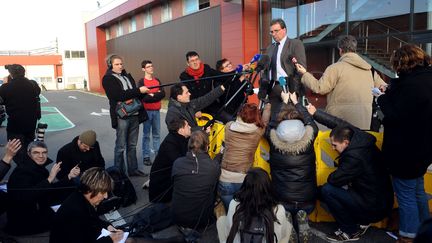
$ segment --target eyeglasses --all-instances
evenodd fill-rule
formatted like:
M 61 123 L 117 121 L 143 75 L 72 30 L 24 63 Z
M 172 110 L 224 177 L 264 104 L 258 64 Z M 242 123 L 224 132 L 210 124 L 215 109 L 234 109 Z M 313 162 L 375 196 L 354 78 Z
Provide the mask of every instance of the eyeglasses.
M 276 34 L 283 29 L 275 29 L 277 30 L 272 30 L 268 33 L 273 34 L 273 33 Z
M 231 62 L 227 62 L 226 64 L 221 67 L 226 68 L 229 66 L 232 66 L 232 63 Z
M 145 68 L 152 68 L 154 66 L 152 65 L 147 65 L 149 66 L 145 66 Z
M 188 62 L 190 63 L 195 62 L 201 61 L 200 60 L 200 58 L 198 57 L 194 58 L 190 58 Z

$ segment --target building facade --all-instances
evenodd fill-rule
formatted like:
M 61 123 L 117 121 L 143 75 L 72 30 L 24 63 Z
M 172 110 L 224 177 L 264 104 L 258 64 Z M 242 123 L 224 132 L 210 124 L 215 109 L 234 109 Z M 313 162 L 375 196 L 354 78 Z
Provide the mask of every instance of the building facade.
M 356 36 L 359 42 L 358 53 L 387 78 L 392 78 L 396 76 L 389 66 L 389 58 L 393 50 L 406 43 L 415 43 L 421 46 L 427 53 L 431 55 L 432 31 L 432 1 L 427 0 L 251 0 L 128 0 L 85 23 L 90 89 L 94 91 L 102 91 L 101 80 L 106 70 L 105 56 L 115 53 L 125 57 L 126 68 L 137 79 L 143 77 L 140 64 L 143 59 L 151 59 L 155 64 L 157 76 L 165 83 L 178 82 L 178 76 L 186 67 L 185 52 L 192 50 L 197 51 L 204 62 L 214 67 L 217 59 L 228 58 L 235 64 L 248 62 L 254 54 L 262 52 L 272 41 L 269 32 L 269 21 L 274 18 L 283 18 L 287 24 L 289 38 L 300 38 L 305 44 L 308 62 L 308 69 L 319 77 L 327 66 L 337 61 L 339 57 L 336 45 L 338 36 L 349 34 Z

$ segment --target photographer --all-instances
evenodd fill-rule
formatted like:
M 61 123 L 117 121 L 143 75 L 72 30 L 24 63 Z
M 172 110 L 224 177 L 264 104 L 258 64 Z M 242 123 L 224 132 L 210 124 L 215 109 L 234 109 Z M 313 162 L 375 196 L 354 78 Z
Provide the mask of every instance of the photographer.
M 16 138 L 20 140 L 22 147 L 14 158 L 14 161 L 18 164 L 24 160 L 26 154 L 25 149 L 30 142 L 34 140 L 37 120 L 41 118 L 41 111 L 39 97 L 41 90 L 36 82 L 25 77 L 25 71 L 24 67 L 18 64 L 5 65 L 5 67 L 9 72 L 9 76 L 4 78 L 4 83 L 0 88 L 0 104 L 5 105 L 8 118 L 7 129 L 7 139 L 10 140 Z

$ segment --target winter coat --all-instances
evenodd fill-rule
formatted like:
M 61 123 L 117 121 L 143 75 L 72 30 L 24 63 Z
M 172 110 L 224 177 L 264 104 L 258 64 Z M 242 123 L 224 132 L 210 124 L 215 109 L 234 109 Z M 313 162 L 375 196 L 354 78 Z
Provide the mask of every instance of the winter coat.
M 181 103 L 178 101 L 171 98 L 170 99 L 166 116 L 165 121 L 167 125 L 175 118 L 181 118 L 185 119 L 192 128 L 194 130 L 198 129 L 198 125 L 195 119 L 195 113 L 201 110 L 209 105 L 220 96 L 221 96 L 224 92 L 220 86 L 209 93 L 201 97 L 195 99 L 191 99 L 189 103 Z
M 6 175 L 10 169 L 11 167 L 11 165 L 7 163 L 2 160 L 0 162 L 0 180 L 4 180 L 3 179 Z
M 319 81 L 310 73 L 305 73 L 302 77 L 301 81 L 314 92 L 323 95 L 327 95 L 327 101 L 326 112 L 347 121 L 360 129 L 369 130 L 371 121 L 372 111 L 372 98 L 371 88 L 386 84 L 376 73 L 372 78 L 371 66 L 358 55 L 351 52 L 342 55 L 337 62 L 327 67 Z
M 9 207 L 7 211 L 7 220 L 6 231 L 11 234 L 18 235 L 26 235 L 40 233 L 49 229 L 51 224 L 54 213 L 50 206 L 59 204 L 75 190 L 75 184 L 70 180 L 63 180 L 53 183 L 48 183 L 49 172 L 44 165 L 37 165 L 31 158 L 27 156 L 26 160 L 17 166 L 9 178 L 8 185 Z M 60 187 L 67 187 L 63 189 L 55 189 Z M 48 164 L 53 161 L 47 161 Z
M 254 161 L 254 156 L 259 142 L 265 131 L 265 127 L 259 127 L 252 123 L 244 123 L 239 116 L 236 121 L 227 123 L 225 127 L 225 137 L 224 141 L 225 145 L 221 167 L 224 170 L 246 174 L 249 169 L 252 165 Z M 268 123 L 270 114 L 270 105 L 266 105 L 265 109 L 263 112 L 262 121 L 265 125 Z
M 214 205 L 216 196 L 217 184 L 220 173 L 220 168 L 218 160 L 212 160 L 207 153 L 199 153 L 194 156 L 189 151 L 185 157 L 178 158 L 174 163 L 172 171 L 173 190 L 172 199 L 172 204 L 173 219 L 176 224 L 183 227 L 197 229 L 203 228 L 214 222 Z
M 382 149 L 386 163 L 390 170 L 392 175 L 404 179 L 412 179 L 422 177 L 426 172 L 427 168 L 432 161 L 432 128 L 431 124 L 432 120 L 432 67 L 416 67 L 409 73 L 401 73 L 399 78 L 392 80 L 386 92 L 378 98 L 378 103 L 384 115 L 384 137 Z
M 316 182 L 316 169 L 315 160 L 314 141 L 318 133 L 318 127 L 302 105 L 299 102 L 295 107 L 304 115 L 305 133 L 299 141 L 290 144 L 279 139 L 276 133 L 276 129 L 271 129 L 268 133 L 268 139 L 270 146 L 270 164 L 272 180 L 272 185 L 280 201 L 288 203 L 293 203 L 297 202 L 304 203 L 315 203 L 317 187 Z
M 79 242 L 84 243 L 91 243 L 95 242 L 108 243 L 112 243 L 110 236 L 103 237 L 96 241 L 101 232 L 102 228 L 107 228 L 110 224 L 100 219 L 96 212 L 95 208 L 91 205 L 81 192 L 75 192 L 66 199 L 58 210 L 54 218 L 50 234 L 50 243 L 75 243 Z
M 210 78 L 208 77 L 214 77 L 223 73 L 215 70 L 208 65 L 204 63 L 204 74 L 199 78 L 209 78 L 209 79 L 199 80 L 200 81 L 185 82 L 185 84 L 188 88 L 191 95 L 191 100 L 204 96 L 210 92 L 214 89 L 217 88 L 217 84 L 214 80 L 214 78 Z M 218 105 L 216 101 L 212 101 L 210 104 L 202 108 L 202 112 L 208 113 L 214 115 L 217 111 Z M 189 81 L 194 80 L 194 77 L 189 75 L 186 71 L 183 71 L 179 77 L 181 81 Z
M 171 178 L 173 163 L 177 158 L 185 156 L 188 149 L 187 147 L 188 139 L 182 135 L 181 135 L 176 132 L 169 132 L 161 144 L 157 155 L 155 159 L 151 168 L 150 174 L 149 195 L 149 200 L 154 203 L 160 202 L 165 203 L 171 202 L 172 196 L 172 182 Z
M 382 159 L 382 155 L 375 143 L 376 139 L 373 135 L 361 130 L 342 120 L 319 110 L 317 110 L 313 117 L 318 122 L 332 129 L 338 126 L 349 126 L 354 132 L 349 144 L 339 156 L 337 169 L 329 175 L 327 182 L 332 185 L 338 187 L 348 186 L 348 190 L 358 205 L 361 205 L 361 210 L 366 213 L 370 213 L 372 218 L 379 220 L 386 215 L 392 209 L 393 203 L 393 193 L 392 186 L 389 174 L 385 167 Z
M 108 69 L 104 76 L 102 80 L 102 84 L 107 96 L 109 100 L 110 108 L 110 113 L 112 128 L 116 129 L 118 124 L 117 123 L 117 119 L 120 119 L 116 112 L 116 107 L 118 102 L 122 102 L 131 99 L 136 98 L 141 99 L 144 95 L 140 93 L 139 88 L 137 88 L 134 80 L 130 74 L 123 70 L 121 75 L 125 76 L 129 79 L 132 89 L 124 90 L 121 81 L 116 78 L 113 74 L 112 70 Z M 139 123 L 141 123 L 148 119 L 147 114 L 144 108 L 139 111 L 138 115 Z
M 69 143 L 60 148 L 57 154 L 56 162 L 62 162 L 61 166 L 61 170 L 58 172 L 57 177 L 59 179 L 66 179 L 71 169 L 78 165 L 80 169 L 81 174 L 88 169 L 92 167 L 98 167 L 105 168 L 105 161 L 101 153 L 99 143 L 96 141 L 95 143 L 89 151 L 83 152 L 79 149 L 78 142 L 79 136 L 77 136 Z
M 35 132 L 37 120 L 41 118 L 41 112 L 39 96 L 41 91 L 37 83 L 24 77 L 20 77 L 12 79 L 7 83 L 0 86 L 0 104 L 5 105 L 8 118 L 7 131 L 18 134 L 34 133 Z

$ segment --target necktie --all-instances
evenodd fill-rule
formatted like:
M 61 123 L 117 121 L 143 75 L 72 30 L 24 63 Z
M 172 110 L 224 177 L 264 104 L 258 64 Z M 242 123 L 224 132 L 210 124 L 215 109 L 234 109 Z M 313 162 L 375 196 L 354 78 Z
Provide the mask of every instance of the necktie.
M 275 46 L 271 59 L 271 72 L 272 80 L 276 81 L 278 80 L 277 75 L 277 57 L 278 49 L 280 44 L 279 42 L 275 42 Z

